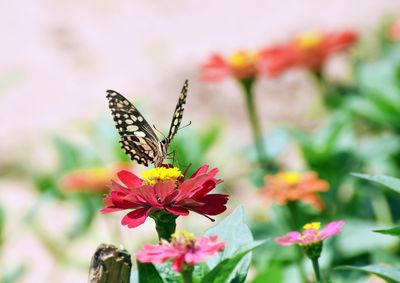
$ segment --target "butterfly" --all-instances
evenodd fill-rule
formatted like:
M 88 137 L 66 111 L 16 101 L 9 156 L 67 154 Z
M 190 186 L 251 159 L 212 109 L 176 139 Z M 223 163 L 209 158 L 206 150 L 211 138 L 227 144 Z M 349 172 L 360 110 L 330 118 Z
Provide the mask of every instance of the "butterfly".
M 140 164 L 147 166 L 152 163 L 157 167 L 161 166 L 167 155 L 169 145 L 179 128 L 183 116 L 184 106 L 186 100 L 188 85 L 188 80 L 186 80 L 182 88 L 173 116 L 168 136 L 160 141 L 153 129 L 133 104 L 123 96 L 117 92 L 112 90 L 107 90 L 107 98 L 109 101 L 109 107 L 111 111 L 115 125 L 121 137 L 119 142 L 121 147 L 130 158 Z

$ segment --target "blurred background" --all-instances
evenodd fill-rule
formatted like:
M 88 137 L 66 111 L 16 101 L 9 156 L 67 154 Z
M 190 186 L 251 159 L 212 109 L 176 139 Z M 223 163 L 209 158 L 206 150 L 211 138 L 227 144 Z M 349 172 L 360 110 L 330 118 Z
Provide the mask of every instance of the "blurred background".
M 400 14 L 400 1 L 390 0 L 316 1 L 149 1 L 0 1 L 0 32 L 2 36 L 0 68 L 0 282 L 86 282 L 91 254 L 101 242 L 120 244 L 133 253 L 143 243 L 156 239 L 152 219 L 138 229 L 129 229 L 118 224 L 122 215 L 100 215 L 102 196 L 108 191 L 105 186 L 120 168 L 130 168 L 136 172 L 143 171 L 143 166 L 132 164 L 121 150 L 105 96 L 107 88 L 123 94 L 135 104 L 150 123 L 166 135 L 183 81 L 189 78 L 189 89 L 183 124 L 192 124 L 179 132 L 173 145 L 182 164 L 193 163 L 193 170 L 205 162 L 221 170 L 219 177 L 225 180 L 221 189 L 232 195 L 227 213 L 242 203 L 255 238 L 273 237 L 288 230 L 279 223 L 279 211 L 267 209 L 256 193 L 264 184 L 266 172 L 255 169 L 251 132 L 241 89 L 233 77 L 215 85 L 201 80 L 201 66 L 214 51 L 228 57 L 239 50 L 254 50 L 287 41 L 303 32 L 351 29 L 357 33 L 358 41 L 351 49 L 329 58 L 324 69 L 329 87 L 334 87 L 339 100 L 327 103 L 320 86 L 311 78 L 307 69 L 296 68 L 278 76 L 260 76 L 254 89 L 257 111 L 269 158 L 281 170 L 315 171 L 331 185 L 331 190 L 323 197 L 328 207 L 324 214 L 305 208 L 306 219 L 354 219 L 353 224 L 337 244 L 342 256 L 335 255 L 333 247 L 324 265 L 327 269 L 342 263 L 398 262 L 398 250 L 391 239 L 371 234 L 368 242 L 363 243 L 356 237 L 381 225 L 394 224 L 399 218 L 398 198 L 351 178 L 350 171 L 400 176 L 400 123 L 398 115 L 400 96 L 400 54 L 395 37 L 388 36 L 388 28 Z M 259 279 L 279 249 L 272 243 L 256 255 L 248 282 L 267 282 Z M 191 215 L 178 223 L 199 235 L 212 225 L 208 220 Z M 290 254 L 284 254 L 278 266 L 284 282 L 297 282 L 291 279 Z M 365 282 L 373 279 L 361 274 L 336 273 L 334 282 Z

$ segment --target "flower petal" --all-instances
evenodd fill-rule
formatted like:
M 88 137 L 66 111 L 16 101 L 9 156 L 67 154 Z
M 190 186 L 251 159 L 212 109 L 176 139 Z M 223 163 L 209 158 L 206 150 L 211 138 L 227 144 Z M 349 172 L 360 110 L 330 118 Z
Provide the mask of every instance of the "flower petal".
M 118 177 L 121 181 L 124 184 L 129 188 L 134 188 L 142 185 L 143 180 L 138 177 L 129 171 L 125 170 L 122 170 L 117 173 Z
M 175 215 L 179 215 L 186 216 L 189 214 L 189 210 L 185 208 L 177 206 L 173 206 L 169 207 L 166 207 L 165 209 Z
M 287 246 L 295 244 L 299 244 L 302 243 L 301 238 L 301 233 L 300 233 L 296 231 L 293 231 L 288 233 L 284 236 L 275 238 L 275 241 L 279 244 L 283 246 Z
M 319 238 L 322 240 L 332 236 L 341 232 L 340 229 L 345 223 L 343 220 L 338 220 L 340 221 L 335 221 L 331 222 L 323 229 L 319 235 Z
M 212 215 L 217 215 L 225 211 L 227 208 L 225 205 L 229 199 L 229 195 L 219 194 L 212 194 L 204 196 L 201 198 L 196 200 L 205 204 L 201 206 L 192 206 L 188 207 L 189 209 L 199 213 L 201 214 Z
M 154 186 L 154 191 L 158 198 L 159 202 L 163 203 L 168 202 L 168 200 L 173 198 L 178 192 L 179 191 L 175 190 L 175 186 L 174 182 L 170 181 L 166 182 L 164 182 L 156 183 Z
M 129 229 L 130 228 L 134 228 L 139 226 L 144 223 L 146 219 L 152 210 L 152 208 L 150 207 L 144 207 L 132 211 L 125 215 L 121 221 L 122 226 L 123 225 L 127 225 Z

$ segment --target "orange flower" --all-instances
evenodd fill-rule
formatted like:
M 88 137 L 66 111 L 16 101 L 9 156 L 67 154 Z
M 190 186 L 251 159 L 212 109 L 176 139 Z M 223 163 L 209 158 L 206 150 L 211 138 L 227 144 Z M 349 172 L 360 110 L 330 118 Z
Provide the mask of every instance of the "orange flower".
M 59 184 L 62 191 L 67 192 L 89 192 L 99 194 L 105 193 L 109 190 L 107 186 L 111 183 L 111 179 L 115 176 L 116 172 L 126 169 L 130 169 L 130 165 L 127 163 L 122 163 L 104 167 L 95 167 L 73 171 L 66 174 L 60 179 Z
M 304 68 L 319 72 L 328 57 L 334 54 L 345 50 L 357 41 L 357 34 L 351 30 L 345 30 L 337 32 L 329 32 L 325 33 L 321 32 L 308 32 L 301 34 L 286 44 L 282 44 L 264 48 L 260 53 L 260 71 L 271 76 L 277 76 L 289 69 L 297 67 Z
M 224 79 L 229 76 L 233 77 L 240 80 L 242 79 L 255 78 L 258 74 L 258 62 L 259 56 L 258 52 L 239 51 L 227 58 L 222 57 L 221 55 L 216 53 L 211 56 L 205 63 L 201 65 L 201 79 L 207 82 L 215 82 L 220 81 Z
M 390 25 L 387 31 L 387 35 L 389 38 L 390 39 L 395 41 L 400 40 L 400 20 L 396 20 Z
M 272 176 L 266 176 L 265 179 L 266 187 L 260 191 L 260 192 L 268 202 L 275 201 L 281 205 L 284 205 L 292 201 L 302 201 L 311 205 L 318 210 L 322 210 L 325 205 L 317 193 L 327 191 L 329 187 L 327 182 L 318 178 L 317 174 L 313 172 L 300 173 L 296 172 L 281 172 Z

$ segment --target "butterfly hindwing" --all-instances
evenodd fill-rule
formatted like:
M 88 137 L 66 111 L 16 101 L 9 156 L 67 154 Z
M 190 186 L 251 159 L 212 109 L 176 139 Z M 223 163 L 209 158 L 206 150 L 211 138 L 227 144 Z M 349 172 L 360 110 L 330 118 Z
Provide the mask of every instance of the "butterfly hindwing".
M 158 144 L 151 139 L 129 135 L 121 137 L 120 142 L 121 147 L 130 158 L 135 161 L 146 166 L 150 164 L 154 163 L 154 158 L 158 151 Z
M 188 85 L 188 80 L 186 80 L 182 88 L 173 116 L 169 132 L 168 137 L 167 136 L 169 142 L 171 141 L 177 132 L 179 128 L 183 116 L 184 106 L 185 102 L 186 104 L 186 100 Z

